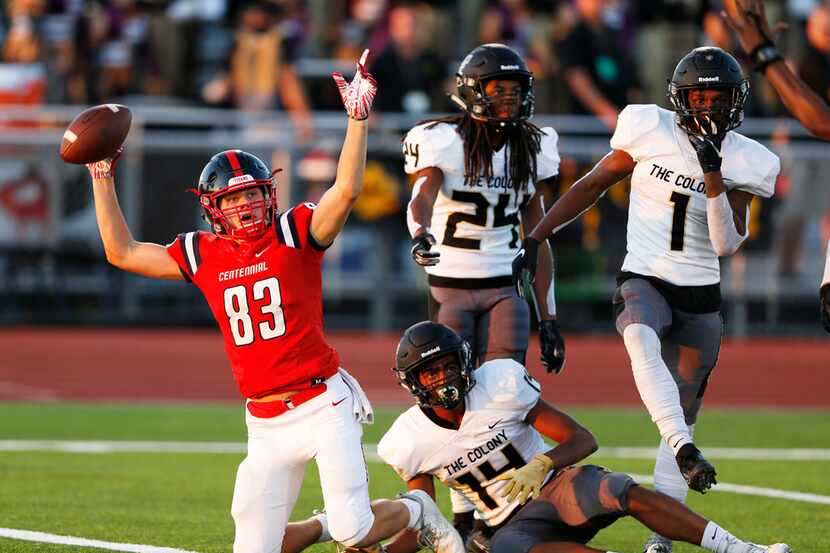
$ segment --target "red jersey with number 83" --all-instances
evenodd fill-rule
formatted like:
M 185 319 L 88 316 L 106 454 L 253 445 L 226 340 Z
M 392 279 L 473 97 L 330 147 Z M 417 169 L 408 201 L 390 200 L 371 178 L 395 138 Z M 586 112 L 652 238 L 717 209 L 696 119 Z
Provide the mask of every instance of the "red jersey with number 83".
M 278 214 L 263 238 L 253 242 L 238 243 L 207 232 L 191 232 L 180 235 L 166 249 L 178 264 L 184 276 L 201 290 L 222 332 L 235 379 L 242 395 L 248 398 L 307 388 L 315 381 L 320 381 L 333 375 L 340 365 L 338 354 L 325 340 L 323 333 L 321 268 L 324 249 L 315 242 L 309 230 L 314 204 L 304 203 Z

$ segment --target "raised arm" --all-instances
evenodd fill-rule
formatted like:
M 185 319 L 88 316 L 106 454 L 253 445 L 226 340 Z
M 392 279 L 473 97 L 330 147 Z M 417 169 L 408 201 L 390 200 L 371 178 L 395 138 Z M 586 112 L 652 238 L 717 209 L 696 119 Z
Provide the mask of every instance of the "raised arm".
M 348 85 L 340 73 L 333 74 L 349 117 L 346 135 L 340 156 L 334 185 L 325 192 L 312 216 L 310 230 L 313 237 L 321 245 L 326 246 L 332 243 L 343 227 L 350 212 L 362 189 L 366 158 L 368 127 L 368 117 L 377 89 L 374 78 L 365 70 L 365 62 L 369 50 L 365 50 L 359 61 L 354 79 Z
M 115 159 L 107 159 L 87 165 L 92 177 L 96 219 L 108 262 L 121 269 L 149 277 L 174 280 L 183 278 L 177 263 L 167 252 L 164 246 L 152 243 L 138 242 L 134 239 L 127 225 L 118 201 L 115 189 L 114 176 Z
M 772 39 L 762 0 L 725 0 L 723 16 L 736 33 L 743 49 L 753 60 L 758 70 L 762 72 L 773 86 L 787 108 L 810 133 L 821 139 L 830 140 L 830 106 L 818 95 L 797 75 L 793 72 L 778 51 Z

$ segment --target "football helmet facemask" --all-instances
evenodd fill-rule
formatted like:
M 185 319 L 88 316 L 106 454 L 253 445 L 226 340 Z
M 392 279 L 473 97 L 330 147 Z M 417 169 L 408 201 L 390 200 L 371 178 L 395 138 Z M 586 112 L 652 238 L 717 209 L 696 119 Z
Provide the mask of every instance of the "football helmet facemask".
M 668 85 L 668 97 L 674 109 L 678 125 L 688 132 L 696 135 L 707 134 L 723 135 L 741 124 L 744 114 L 744 105 L 748 97 L 749 81 L 744 75 L 740 65 L 732 55 L 717 47 L 701 47 L 693 50 L 679 61 Z M 715 89 L 725 90 L 731 93 L 730 103 L 726 107 L 692 108 L 689 101 L 690 90 Z
M 532 117 L 534 111 L 533 78 L 525 62 L 517 52 L 503 44 L 491 43 L 479 46 L 471 51 L 462 61 L 456 74 L 457 94 L 450 94 L 451 100 L 475 119 L 495 124 L 501 127 L 514 126 Z M 520 105 L 517 114 L 508 118 L 498 117 L 492 108 L 496 103 L 512 100 L 507 97 L 489 97 L 485 91 L 485 83 L 492 79 L 515 80 L 521 85 L 520 95 L 514 99 Z
M 195 192 L 203 209 L 203 217 L 211 226 L 214 233 L 238 240 L 255 240 L 261 237 L 274 219 L 277 205 L 276 198 L 276 184 L 273 174 L 259 158 L 250 153 L 239 150 L 227 150 L 214 155 L 205 166 L 200 174 L 198 186 Z M 224 209 L 220 209 L 220 199 L 227 194 L 258 187 L 263 190 L 263 201 L 247 202 Z M 230 222 L 230 217 L 235 217 L 238 222 L 236 229 Z M 263 213 L 262 217 L 256 217 L 257 212 Z
M 405 332 L 398 345 L 396 355 L 396 365 L 393 370 L 399 379 L 400 384 L 414 396 L 418 404 L 424 407 L 440 407 L 451 410 L 461 404 L 469 391 L 475 385 L 473 360 L 469 344 L 453 331 L 444 325 L 425 321 L 409 327 Z M 422 373 L 440 370 L 444 377 L 424 384 L 421 377 Z

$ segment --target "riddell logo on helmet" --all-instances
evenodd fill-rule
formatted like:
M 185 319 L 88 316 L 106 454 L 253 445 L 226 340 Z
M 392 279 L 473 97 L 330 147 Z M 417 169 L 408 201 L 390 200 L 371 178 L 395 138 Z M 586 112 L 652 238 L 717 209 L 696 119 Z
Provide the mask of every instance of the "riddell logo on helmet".
M 519 70 L 520 68 L 519 66 L 514 64 L 515 65 L 501 65 L 500 68 L 502 71 L 511 70 Z
M 423 358 L 440 351 L 442 349 L 438 346 L 436 346 L 422 353 L 421 356 Z
M 250 174 L 246 174 L 229 179 L 228 184 L 230 186 L 247 182 L 251 182 L 255 180 Z
M 720 81 L 719 76 L 713 76 L 711 77 L 699 77 L 698 80 L 700 82 L 716 82 Z

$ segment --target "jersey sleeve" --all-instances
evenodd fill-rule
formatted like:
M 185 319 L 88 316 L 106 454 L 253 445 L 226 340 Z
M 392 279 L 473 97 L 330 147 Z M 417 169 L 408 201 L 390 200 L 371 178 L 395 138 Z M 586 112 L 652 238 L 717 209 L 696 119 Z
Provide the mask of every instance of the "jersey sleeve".
M 491 404 L 497 408 L 515 412 L 519 420 L 524 420 L 529 412 L 538 402 L 541 394 L 541 386 L 528 372 L 524 366 L 511 359 L 500 359 L 488 362 L 494 364 L 486 373 L 485 377 L 487 381 L 486 388 L 490 397 Z M 475 372 L 478 379 L 484 365 Z
M 405 413 L 399 417 L 382 438 L 378 444 L 377 453 L 404 481 L 408 481 L 415 477 L 420 471 L 414 453 L 414 442 L 411 431 L 402 419 L 408 415 Z
M 627 152 L 635 161 L 639 161 L 642 157 L 648 153 L 648 135 L 659 126 L 660 120 L 659 108 L 654 105 L 641 105 L 633 104 L 624 108 L 619 114 L 615 131 L 610 142 L 611 148 Z
M 201 237 L 202 233 L 197 231 L 179 234 L 166 248 L 168 253 L 176 262 L 182 275 L 187 282 L 192 282 L 202 262 L 200 247 L 202 242 Z
M 768 198 L 774 194 L 777 178 L 780 171 L 780 160 L 778 156 L 761 144 L 751 139 L 741 136 L 735 152 L 725 152 L 724 169 L 729 175 L 731 183 L 728 184 L 728 188 L 745 191 L 757 196 Z
M 307 250 L 321 256 L 328 246 L 319 244 L 311 234 L 310 229 L 311 221 L 316 205 L 310 202 L 306 202 L 294 206 L 276 216 L 274 225 L 277 238 L 280 243 L 293 248 Z
M 558 133 L 551 127 L 546 127 L 542 129 L 543 135 L 541 138 L 541 150 L 537 159 L 537 180 L 540 181 L 550 178 L 559 174 L 560 157 L 558 151 Z
M 448 148 L 455 139 L 457 135 L 452 125 L 441 123 L 436 124 L 426 123 L 415 127 L 408 132 L 403 141 L 404 169 L 407 174 L 413 174 L 425 168 L 432 167 L 439 168 L 448 161 Z

